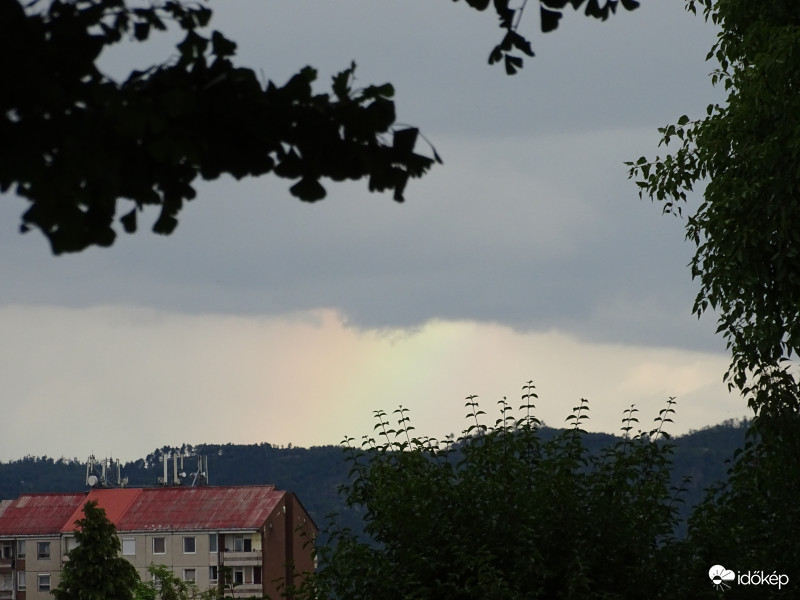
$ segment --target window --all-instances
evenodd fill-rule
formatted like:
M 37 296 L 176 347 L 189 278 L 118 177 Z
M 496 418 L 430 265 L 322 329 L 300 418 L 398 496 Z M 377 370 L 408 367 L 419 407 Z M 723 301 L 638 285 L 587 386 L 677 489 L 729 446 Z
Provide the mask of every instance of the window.
M 214 534 L 209 534 L 209 551 L 213 553 L 218 552 L 218 536 L 215 532 Z
M 252 549 L 252 541 L 251 537 L 242 535 L 233 535 L 233 552 L 250 552 Z
M 12 588 L 13 583 L 12 574 L 4 574 L 0 576 L 0 591 L 12 591 L 13 587 Z
M 217 565 L 213 565 L 209 567 L 209 580 L 210 582 L 214 582 L 218 581 L 218 567 Z
M 50 591 L 51 576 L 48 572 L 47 574 L 38 574 L 38 591 Z
M 10 541 L 4 541 L 0 550 L 0 556 L 4 559 L 9 559 L 13 557 L 13 543 Z
M 69 553 L 79 545 L 75 537 L 67 537 L 65 540 L 65 554 Z
M 194 554 L 196 551 L 196 537 L 183 537 L 183 550 L 184 554 Z
M 26 588 L 26 571 L 19 571 L 17 574 L 17 589 L 20 591 L 24 591 Z
M 152 541 L 153 543 L 153 554 L 166 554 L 166 538 L 162 537 L 154 537 Z
M 17 540 L 17 557 L 20 558 L 24 558 L 26 553 L 25 552 L 26 547 L 25 540 Z
M 261 579 L 262 575 L 262 567 L 260 566 L 257 566 L 253 567 L 253 583 L 256 584 L 260 584 L 262 583 Z
M 184 569 L 183 572 L 183 580 L 186 582 L 195 582 L 196 580 L 196 570 L 194 569 Z
M 37 558 L 40 560 L 46 560 L 50 559 L 50 542 L 37 542 Z
M 233 571 L 233 584 L 244 584 L 244 571 L 243 567 L 235 567 Z
M 136 552 L 136 542 L 135 538 L 122 538 L 122 554 L 125 556 L 135 556 Z

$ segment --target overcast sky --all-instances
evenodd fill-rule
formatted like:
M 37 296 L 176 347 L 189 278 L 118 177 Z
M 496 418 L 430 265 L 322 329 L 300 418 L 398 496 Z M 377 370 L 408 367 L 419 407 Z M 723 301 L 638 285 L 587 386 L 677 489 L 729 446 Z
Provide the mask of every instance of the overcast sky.
M 226 178 L 200 185 L 198 197 L 184 209 L 174 235 L 158 237 L 143 227 L 134 237 L 121 234 L 113 248 L 54 258 L 41 234 L 17 232 L 25 201 L 8 195 L 0 206 L 0 375 L 3 411 L 0 461 L 31 455 L 140 457 L 162 445 L 265 442 L 311 446 L 372 433 L 372 411 L 407 406 L 419 433 L 439 437 L 463 430 L 465 396 L 476 393 L 493 423 L 495 402 L 504 396 L 517 405 L 522 385 L 532 379 L 540 392 L 539 413 L 549 425 L 560 425 L 582 396 L 590 400 L 592 430 L 617 431 L 623 410 L 635 402 L 645 429 L 670 395 L 678 397 L 674 434 L 746 415 L 744 401 L 728 394 L 721 378 L 728 361 L 712 317 L 698 321 L 690 312 L 696 289 L 687 267 L 694 248 L 684 242 L 684 223 L 639 198 L 622 162 L 657 152 L 657 128 L 685 113 L 699 115 L 719 96 L 710 86 L 706 58 L 715 30 L 684 11 L 680 0 L 651 0 L 602 24 L 569 11 L 557 32 L 541 36 L 535 11 L 526 12 L 521 30 L 532 37 L 536 54 L 514 78 L 485 62 L 501 35 L 493 16 L 446 0 L 215 2 L 212 25 L 240 43 L 237 62 L 280 84 L 307 63 L 319 68 L 319 91 L 329 88 L 330 76 L 356 60 L 358 84 L 394 83 L 399 121 L 419 126 L 446 163 L 408 186 L 405 205 L 367 191 L 366 183 L 328 184 L 328 199 L 309 206 L 290 197 L 290 181 L 269 177 L 238 182 Z M 127 46 L 103 58 L 111 74 L 162 60 L 171 50 L 164 39 L 146 47 Z

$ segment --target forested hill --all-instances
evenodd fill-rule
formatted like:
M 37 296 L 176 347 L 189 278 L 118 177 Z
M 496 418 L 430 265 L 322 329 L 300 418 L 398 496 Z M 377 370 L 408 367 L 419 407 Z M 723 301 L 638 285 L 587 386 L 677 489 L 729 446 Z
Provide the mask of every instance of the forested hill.
M 331 513 L 342 513 L 338 524 L 360 529 L 358 516 L 345 510 L 337 489 L 347 479 L 349 467 L 341 446 L 301 447 L 280 447 L 263 443 L 247 445 L 234 444 L 164 447 L 139 460 L 123 464 L 122 471 L 131 487 L 155 486 L 163 472 L 162 455 L 169 452 L 187 451 L 208 456 L 209 484 L 214 485 L 274 484 L 277 488 L 295 492 L 320 528 L 324 528 Z M 731 457 L 735 449 L 743 445 L 748 423 L 728 421 L 722 424 L 675 438 L 673 481 L 677 486 L 686 475 L 691 477 L 684 504 L 687 509 L 700 501 L 704 489 L 714 482 L 724 479 L 728 466 L 725 461 Z M 28 457 L 0 464 L 0 499 L 13 499 L 24 493 L 76 491 L 85 490 L 86 465 L 85 458 Z M 585 439 L 586 447 L 593 452 L 614 443 L 612 435 L 589 433 Z M 192 471 L 194 463 L 188 458 L 185 470 Z M 543 436 L 553 435 L 555 430 L 543 430 Z

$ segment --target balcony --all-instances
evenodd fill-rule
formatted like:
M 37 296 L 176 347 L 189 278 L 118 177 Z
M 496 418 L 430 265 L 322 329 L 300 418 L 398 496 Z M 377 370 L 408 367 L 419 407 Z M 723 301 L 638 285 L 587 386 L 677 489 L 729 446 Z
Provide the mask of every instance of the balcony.
M 241 552 L 224 552 L 223 557 L 224 565 L 232 567 L 237 566 L 253 566 L 262 564 L 262 551 L 256 550 L 257 551 Z
M 236 584 L 233 589 L 233 597 L 243 597 L 247 598 L 254 597 L 259 597 L 263 594 L 262 584 L 246 583 L 242 584 Z

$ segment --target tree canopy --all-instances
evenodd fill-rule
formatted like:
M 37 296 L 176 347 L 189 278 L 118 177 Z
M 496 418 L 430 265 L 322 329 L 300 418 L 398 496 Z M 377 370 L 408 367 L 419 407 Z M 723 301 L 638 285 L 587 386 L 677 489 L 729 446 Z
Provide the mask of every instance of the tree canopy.
M 754 410 L 776 414 L 797 409 L 800 395 L 788 361 L 800 348 L 800 186 L 800 4 L 792 0 L 753 2 L 746 0 L 689 0 L 686 7 L 694 13 L 700 5 L 705 16 L 720 27 L 718 38 L 707 57 L 719 63 L 711 78 L 714 84 L 723 86 L 727 94 L 726 103 L 709 105 L 705 117 L 694 119 L 683 115 L 676 123 L 660 128 L 663 146 L 678 141 L 675 152 L 651 160 L 643 157 L 629 164 L 642 193 L 663 204 L 663 212 L 680 214 L 689 204 L 689 194 L 697 187 L 706 186 L 698 208 L 688 209 L 687 236 L 697 247 L 690 267 L 701 286 L 693 307 L 698 316 L 711 309 L 719 311 L 719 330 L 725 337 L 733 358 L 728 374 L 730 384 L 745 392 Z
M 797 462 L 799 437 L 789 435 L 778 444 L 765 444 L 752 432 L 744 449 L 736 452 L 728 481 L 713 486 L 688 518 L 688 528 L 679 527 L 679 507 L 691 482 L 688 472 L 672 485 L 673 449 L 667 430 L 676 409 L 672 398 L 655 418 L 652 428 L 641 431 L 635 406 L 623 412 L 622 438 L 612 438 L 604 448 L 589 450 L 585 429 L 589 407 L 586 400 L 579 401 L 565 421 L 573 426 L 549 436 L 535 415 L 536 391 L 531 382 L 524 386 L 521 405 L 516 411 L 504 398 L 499 401 L 499 417 L 489 426 L 475 396 L 467 398 L 467 427 L 458 439 L 436 440 L 416 432 L 407 410 L 400 407 L 390 416 L 378 410 L 374 435 L 365 435 L 360 445 L 348 438 L 344 450 L 350 466 L 350 479 L 340 488 L 348 504 L 364 515 L 366 536 L 330 521 L 327 542 L 318 548 L 319 570 L 296 595 L 306 600 L 469 599 L 625 599 L 720 598 L 720 589 L 708 572 L 718 564 L 736 573 L 760 573 L 756 590 L 739 580 L 727 583 L 726 598 L 782 598 L 796 581 L 800 546 L 785 528 L 799 517 L 800 469 Z
M 22 216 L 21 230 L 38 229 L 48 238 L 53 253 L 76 252 L 91 246 L 109 246 L 114 242 L 116 218 L 128 234 L 137 230 L 137 213 L 151 205 L 161 210 L 152 230 L 163 235 L 174 231 L 182 205 L 196 196 L 195 181 L 227 174 L 239 178 L 269 173 L 292 180 L 291 194 L 303 201 L 318 201 L 327 195 L 321 180 L 366 180 L 370 191 L 390 191 L 396 201 L 403 201 L 408 179 L 423 176 L 439 158 L 434 149 L 418 153 L 418 128 L 397 125 L 391 83 L 353 88 L 354 63 L 335 75 L 328 94 L 313 91 L 317 70 L 306 66 L 284 84 L 262 84 L 253 70 L 235 65 L 236 43 L 218 31 L 207 32 L 213 13 L 207 5 L 173 0 L 130 4 L 124 0 L 32 0 L 0 0 L 0 61 L 5 81 L 0 97 L 0 192 L 11 190 L 31 203 Z M 170 29 L 179 31 L 178 55 L 143 71 L 133 71 L 121 82 L 101 71 L 97 62 L 104 49 L 125 41 L 146 42 L 152 35 Z M 511 75 L 523 65 L 522 55 L 534 55 L 529 41 L 517 31 L 525 6 L 511 9 L 509 0 L 491 2 L 504 35 L 490 53 L 489 63 L 502 63 Z M 539 0 L 541 31 L 555 30 L 567 4 L 593 18 L 606 19 L 617 10 L 618 0 Z M 484 12 L 490 5 L 489 0 L 467 0 L 468 6 Z M 118 202 L 121 198 L 132 202 L 118 218 Z M 639 4 L 634 0 L 620 0 L 629 11 Z
M 140 580 L 135 567 L 127 560 L 119 555 L 121 545 L 114 525 L 106 516 L 104 509 L 99 508 L 96 501 L 88 501 L 84 506 L 84 517 L 75 523 L 76 527 L 75 535 L 77 546 L 70 551 L 68 561 L 63 565 L 59 586 L 52 592 L 57 600 L 133 600 L 135 590 Z
M 407 410 L 400 408 L 391 416 L 378 412 L 375 436 L 365 436 L 360 448 L 347 439 L 351 479 L 342 489 L 348 503 L 363 510 L 368 540 L 333 524 L 330 543 L 319 550 L 320 569 L 307 592 L 312 599 L 347 598 L 354 600 L 428 598 L 473 599 L 651 598 L 653 574 L 665 571 L 668 552 L 673 546 L 680 491 L 671 489 L 669 474 L 671 450 L 664 427 L 671 419 L 674 403 L 670 401 L 649 433 L 637 432 L 636 408 L 627 411 L 623 421 L 624 437 L 597 453 L 589 453 L 584 443 L 588 404 L 582 399 L 566 420 L 573 425 L 547 440 L 535 415 L 536 391 L 530 382 L 523 389 L 522 406 L 516 411 L 504 399 L 499 402 L 500 414 L 494 425 L 488 425 L 475 397 L 467 398 L 467 427 L 459 439 L 436 440 L 415 433 Z
M 707 565 L 763 565 L 782 580 L 796 581 L 800 545 L 784 533 L 786 525 L 798 520 L 796 497 L 800 490 L 800 389 L 791 361 L 800 349 L 800 234 L 797 226 L 800 216 L 800 4 L 791 0 L 752 2 L 745 0 L 687 0 L 687 9 L 695 13 L 700 6 L 705 17 L 720 27 L 717 40 L 706 58 L 718 62 L 711 80 L 728 94 L 724 103 L 708 105 L 705 117 L 693 119 L 685 115 L 660 130 L 664 147 L 677 140 L 677 150 L 652 160 L 642 157 L 629 164 L 631 176 L 637 178 L 641 193 L 662 204 L 665 213 L 688 213 L 686 231 L 696 250 L 691 265 L 693 275 L 701 285 L 692 310 L 699 316 L 710 310 L 718 311 L 718 332 L 722 333 L 733 356 L 726 376 L 730 387 L 740 390 L 756 414 L 750 440 L 735 458 L 728 482 L 710 490 L 707 499 L 695 511 L 689 523 L 689 538 L 677 562 L 700 569 Z M 759 596 L 777 598 L 786 593 L 778 585 L 760 586 Z M 747 588 L 720 582 L 731 589 L 730 597 L 749 597 Z M 693 190 L 705 187 L 697 207 L 688 208 Z

